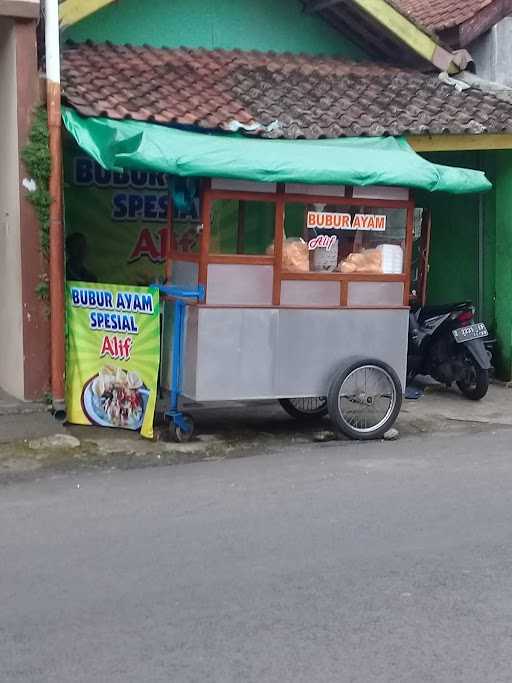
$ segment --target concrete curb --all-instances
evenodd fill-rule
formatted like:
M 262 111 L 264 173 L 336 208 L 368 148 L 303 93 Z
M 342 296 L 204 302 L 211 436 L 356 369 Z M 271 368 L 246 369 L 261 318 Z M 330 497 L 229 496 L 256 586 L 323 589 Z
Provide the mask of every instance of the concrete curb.
M 349 441 L 337 440 L 327 419 L 315 425 L 300 423 L 288 417 L 275 401 L 189 407 L 196 421 L 198 438 L 187 444 L 167 443 L 164 438 L 165 428 L 159 428 L 159 438 L 154 441 L 143 440 L 135 433 L 107 429 L 61 425 L 47 411 L 0 415 L 0 481 L 6 482 L 51 471 L 62 471 L 104 468 L 117 469 L 166 465 L 203 460 L 215 461 L 261 453 L 276 452 L 317 442 L 318 448 L 341 448 Z M 455 433 L 475 433 L 512 429 L 512 393 L 502 386 L 492 385 L 488 398 L 478 403 L 468 401 L 456 392 L 442 387 L 428 387 L 423 398 L 416 400 L 405 400 L 396 426 L 401 439 L 412 439 L 418 436 L 448 436 Z M 43 440 L 39 449 L 30 449 L 28 442 L 33 439 Z M 383 442 L 384 447 L 393 449 L 393 442 Z M 332 434 L 332 438 L 319 437 L 323 434 Z

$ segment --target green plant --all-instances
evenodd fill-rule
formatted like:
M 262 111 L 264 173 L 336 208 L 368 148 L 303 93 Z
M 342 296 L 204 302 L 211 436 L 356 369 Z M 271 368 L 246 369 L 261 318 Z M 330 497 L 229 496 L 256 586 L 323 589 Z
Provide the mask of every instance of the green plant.
M 49 140 L 47 114 L 45 107 L 38 107 L 35 111 L 31 130 L 28 141 L 22 152 L 22 158 L 30 175 L 35 182 L 35 189 L 27 192 L 28 199 L 35 209 L 39 224 L 40 232 L 40 249 L 45 261 L 47 260 L 49 247 L 49 218 L 51 199 L 49 188 L 49 182 L 51 167 L 51 161 L 49 149 Z M 42 299 L 48 299 L 48 279 L 47 274 L 43 272 L 36 290 Z
M 47 277 L 44 275 L 42 275 L 36 287 L 36 292 L 41 300 L 45 301 L 49 301 L 49 282 L 47 281 Z
M 51 392 L 44 392 L 42 395 L 40 401 L 50 406 L 52 405 L 52 396 Z

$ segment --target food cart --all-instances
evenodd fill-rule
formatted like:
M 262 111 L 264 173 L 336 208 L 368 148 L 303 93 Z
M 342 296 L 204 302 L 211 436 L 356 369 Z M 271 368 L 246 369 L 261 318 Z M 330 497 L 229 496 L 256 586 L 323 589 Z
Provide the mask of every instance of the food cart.
M 390 428 L 399 413 L 405 383 L 408 330 L 408 314 L 414 220 L 413 188 L 458 193 L 487 191 L 491 185 L 482 172 L 434 164 L 422 158 L 401 138 L 356 138 L 321 140 L 267 140 L 227 134 L 207 134 L 130 120 L 118 121 L 100 117 L 82 117 L 72 110 L 63 109 L 63 121 L 80 146 L 106 169 L 142 169 L 175 177 L 200 179 L 198 222 L 173 224 L 171 209 L 165 283 L 160 290 L 168 301 L 165 329 L 172 328 L 172 342 L 164 336 L 163 355 L 170 356 L 170 429 L 178 440 L 188 440 L 194 431 L 192 419 L 180 411 L 180 396 L 196 401 L 277 399 L 294 418 L 311 419 L 328 413 L 337 430 L 355 439 L 378 438 Z
M 161 288 L 175 314 L 166 316 L 167 324 L 173 324 L 170 421 L 173 436 L 182 441 L 191 437 L 193 430 L 192 418 L 180 412 L 178 400 L 181 395 L 195 402 L 278 398 L 285 410 L 298 419 L 313 419 L 328 413 L 337 430 L 354 439 L 379 438 L 392 426 L 400 410 L 405 381 L 408 331 L 409 282 L 415 208 L 408 188 L 327 186 L 264 183 L 214 179 L 203 183 L 200 224 L 171 226 L 171 247 L 168 260 L 169 285 Z

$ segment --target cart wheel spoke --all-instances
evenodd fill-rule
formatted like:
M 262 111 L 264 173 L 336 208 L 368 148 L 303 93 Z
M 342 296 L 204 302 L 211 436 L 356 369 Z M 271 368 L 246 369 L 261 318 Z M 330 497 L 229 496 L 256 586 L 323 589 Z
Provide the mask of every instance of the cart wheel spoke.
M 358 438 L 374 438 L 388 428 L 395 420 L 401 404 L 401 385 L 393 370 L 378 360 L 364 363 L 356 363 L 346 370 L 341 371 L 331 387 L 329 394 L 329 411 L 337 426 L 351 436 Z
M 307 397 L 305 398 L 300 398 L 280 399 L 280 403 L 286 412 L 296 419 L 301 420 L 316 420 L 325 416 L 328 412 L 327 405 L 327 397 Z

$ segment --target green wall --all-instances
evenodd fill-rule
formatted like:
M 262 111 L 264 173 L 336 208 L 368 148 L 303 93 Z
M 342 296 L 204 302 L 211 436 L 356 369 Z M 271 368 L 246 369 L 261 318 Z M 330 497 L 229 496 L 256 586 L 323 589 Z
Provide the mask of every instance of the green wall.
M 474 195 L 465 195 L 461 196 L 442 193 L 417 193 L 417 205 L 431 209 L 432 215 L 432 224 L 430 258 L 430 267 L 428 283 L 428 302 L 432 304 L 448 303 L 452 301 L 470 299 L 476 302 L 478 298 L 478 197 Z M 476 159 L 473 154 L 466 155 L 439 154 L 427 155 L 429 160 L 438 163 L 477 168 Z
M 222 48 L 230 49 L 234 48 L 283 51 L 336 55 L 358 58 L 364 57 L 364 53 L 346 38 L 319 18 L 304 14 L 299 0 L 207 0 L 153 0 L 144 3 L 139 0 L 119 0 L 65 31 L 64 38 L 82 41 L 88 39 L 98 42 L 107 40 L 117 43 L 148 44 L 152 46 Z
M 480 297 L 482 305 L 478 315 L 488 326 L 497 341 L 495 359 L 497 374 L 501 378 L 509 381 L 512 377 L 512 151 L 451 153 L 426 155 L 430 160 L 456 166 L 460 165 L 483 170 L 493 183 L 493 190 L 481 195 L 469 195 L 457 196 L 437 194 L 416 193 L 417 206 L 431 207 L 433 221 L 428 294 L 428 302 L 433 304 L 465 299 L 471 299 L 477 305 Z M 484 228 L 479 231 L 480 219 Z
M 416 205 L 430 208 L 432 213 L 432 225 L 428 299 L 430 304 L 447 303 L 468 299 L 473 301 L 475 305 L 482 304 L 478 315 L 492 327 L 494 326 L 495 224 L 495 191 L 482 195 L 453 195 L 441 193 L 416 193 Z M 493 156 L 478 152 L 424 154 L 428 159 L 437 163 L 485 170 L 489 177 L 493 176 Z M 481 218 L 483 222 L 483 240 L 479 227 Z M 480 260 L 480 247 L 482 255 Z
M 461 196 L 439 195 L 431 199 L 432 218 L 431 251 L 428 294 L 430 303 L 444 303 L 467 299 L 477 302 L 478 296 L 478 198 L 474 196 Z
M 497 152 L 483 152 L 479 154 L 482 162 L 481 167 L 493 184 L 493 189 L 481 196 L 482 204 L 483 234 L 482 250 L 483 266 L 483 290 L 482 295 L 484 307 L 482 313 L 483 320 L 489 325 L 490 329 L 495 330 L 496 324 L 496 309 L 495 305 L 496 293 L 496 264 L 497 260 L 496 241 L 496 213 L 497 191 L 496 187 L 497 179 L 496 174 Z
M 512 376 L 512 190 L 512 151 L 501 151 L 496 154 L 496 283 L 495 287 L 496 335 L 498 346 L 498 368 L 501 378 L 509 380 Z

